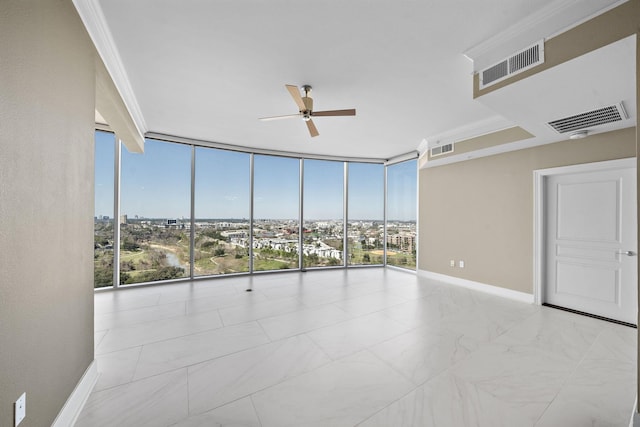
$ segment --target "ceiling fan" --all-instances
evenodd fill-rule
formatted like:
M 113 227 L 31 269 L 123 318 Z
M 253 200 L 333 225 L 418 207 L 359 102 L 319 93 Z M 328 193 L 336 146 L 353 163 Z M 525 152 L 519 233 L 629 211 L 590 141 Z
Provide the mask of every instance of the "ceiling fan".
M 295 114 L 279 116 L 260 118 L 260 120 L 266 121 L 273 120 L 300 117 L 306 122 L 311 138 L 320 135 L 312 120 L 313 117 L 332 116 L 356 116 L 356 110 L 354 109 L 320 111 L 313 111 L 313 100 L 309 95 L 312 89 L 308 84 L 301 87 L 304 92 L 304 96 L 302 97 L 297 86 L 293 85 L 285 85 L 299 109 L 299 113 Z

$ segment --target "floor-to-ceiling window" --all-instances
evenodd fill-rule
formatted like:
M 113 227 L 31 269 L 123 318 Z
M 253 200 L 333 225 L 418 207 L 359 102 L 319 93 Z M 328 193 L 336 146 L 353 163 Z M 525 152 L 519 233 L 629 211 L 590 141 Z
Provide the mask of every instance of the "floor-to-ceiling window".
M 410 160 L 387 166 L 387 231 L 386 240 L 387 264 L 410 269 L 416 269 L 416 219 L 417 209 L 416 205 L 417 197 L 417 160 Z
M 225 274 L 245 272 L 249 272 L 250 232 L 250 154 L 232 151 L 201 147 L 195 147 L 195 203 L 194 263 L 194 276 Z
M 113 133 L 95 131 L 95 160 L 94 164 L 95 186 L 94 233 L 94 288 L 109 286 L 113 286 L 114 274 L 114 226 L 115 222 L 114 215 L 114 173 L 116 140 Z
M 340 266 L 344 264 L 343 258 L 344 232 L 344 166 L 344 162 L 305 159 L 303 181 L 304 185 L 303 214 L 304 218 L 303 225 L 303 267 L 309 267 Z
M 349 162 L 348 167 L 348 225 L 347 230 L 348 240 L 348 265 L 360 265 L 383 264 L 384 260 L 384 165 L 378 164 Z
M 120 242 L 120 284 L 127 284 L 189 277 L 190 273 L 191 166 L 191 147 L 187 145 L 150 140 L 146 140 L 144 154 L 136 154 L 123 150 L 121 162 L 121 194 L 119 226 L 121 231 Z
M 263 155 L 254 155 L 254 214 L 253 267 L 254 271 L 294 269 L 299 267 L 299 239 L 300 159 Z
M 118 152 L 115 135 L 97 130 L 95 140 L 95 287 L 112 286 L 117 266 L 119 271 L 119 284 L 131 284 L 191 277 L 317 267 L 379 265 L 387 264 L 412 269 L 416 269 L 416 202 L 417 170 L 416 159 L 386 166 L 381 163 L 350 162 L 259 154 L 198 145 L 146 139 L 144 154 L 134 154 L 122 149 Z

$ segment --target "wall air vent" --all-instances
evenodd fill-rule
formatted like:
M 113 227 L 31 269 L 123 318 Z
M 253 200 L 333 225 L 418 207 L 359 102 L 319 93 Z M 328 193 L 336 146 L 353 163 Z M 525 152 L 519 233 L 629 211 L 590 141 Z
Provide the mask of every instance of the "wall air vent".
M 483 89 L 507 78 L 538 65 L 544 63 L 544 41 L 542 40 L 534 45 L 517 52 L 509 57 L 481 71 L 480 72 L 480 89 Z
M 600 125 L 621 121 L 628 117 L 622 103 L 590 111 L 564 118 L 552 121 L 547 124 L 558 133 L 565 133 L 583 129 L 590 128 Z
M 447 144 L 431 148 L 430 152 L 430 156 L 433 157 L 453 152 L 453 143 L 449 143 L 451 144 Z

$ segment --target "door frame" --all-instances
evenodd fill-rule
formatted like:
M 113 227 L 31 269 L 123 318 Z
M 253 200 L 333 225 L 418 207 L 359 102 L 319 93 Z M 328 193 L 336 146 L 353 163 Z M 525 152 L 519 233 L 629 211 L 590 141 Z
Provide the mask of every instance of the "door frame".
M 630 168 L 636 168 L 636 157 L 628 158 L 558 167 L 535 170 L 533 171 L 534 187 L 534 237 L 533 241 L 534 245 L 533 251 L 534 255 L 533 287 L 534 305 L 541 305 L 544 300 L 544 283 L 546 270 L 545 259 L 546 253 L 545 249 L 546 245 L 546 225 L 544 220 L 546 208 L 546 200 L 545 181 L 548 176 L 619 169 Z

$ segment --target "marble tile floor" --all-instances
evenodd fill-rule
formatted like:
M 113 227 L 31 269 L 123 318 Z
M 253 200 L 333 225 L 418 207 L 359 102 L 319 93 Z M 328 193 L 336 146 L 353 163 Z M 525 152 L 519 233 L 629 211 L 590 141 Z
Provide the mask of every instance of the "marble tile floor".
M 254 426 L 258 427 L 313 426 L 431 426 L 446 427 L 469 426 L 628 426 L 635 398 L 636 376 L 636 329 L 544 307 L 526 304 L 422 278 L 412 273 L 382 268 L 279 273 L 178 283 L 95 293 L 95 342 L 99 379 L 75 426 Z

